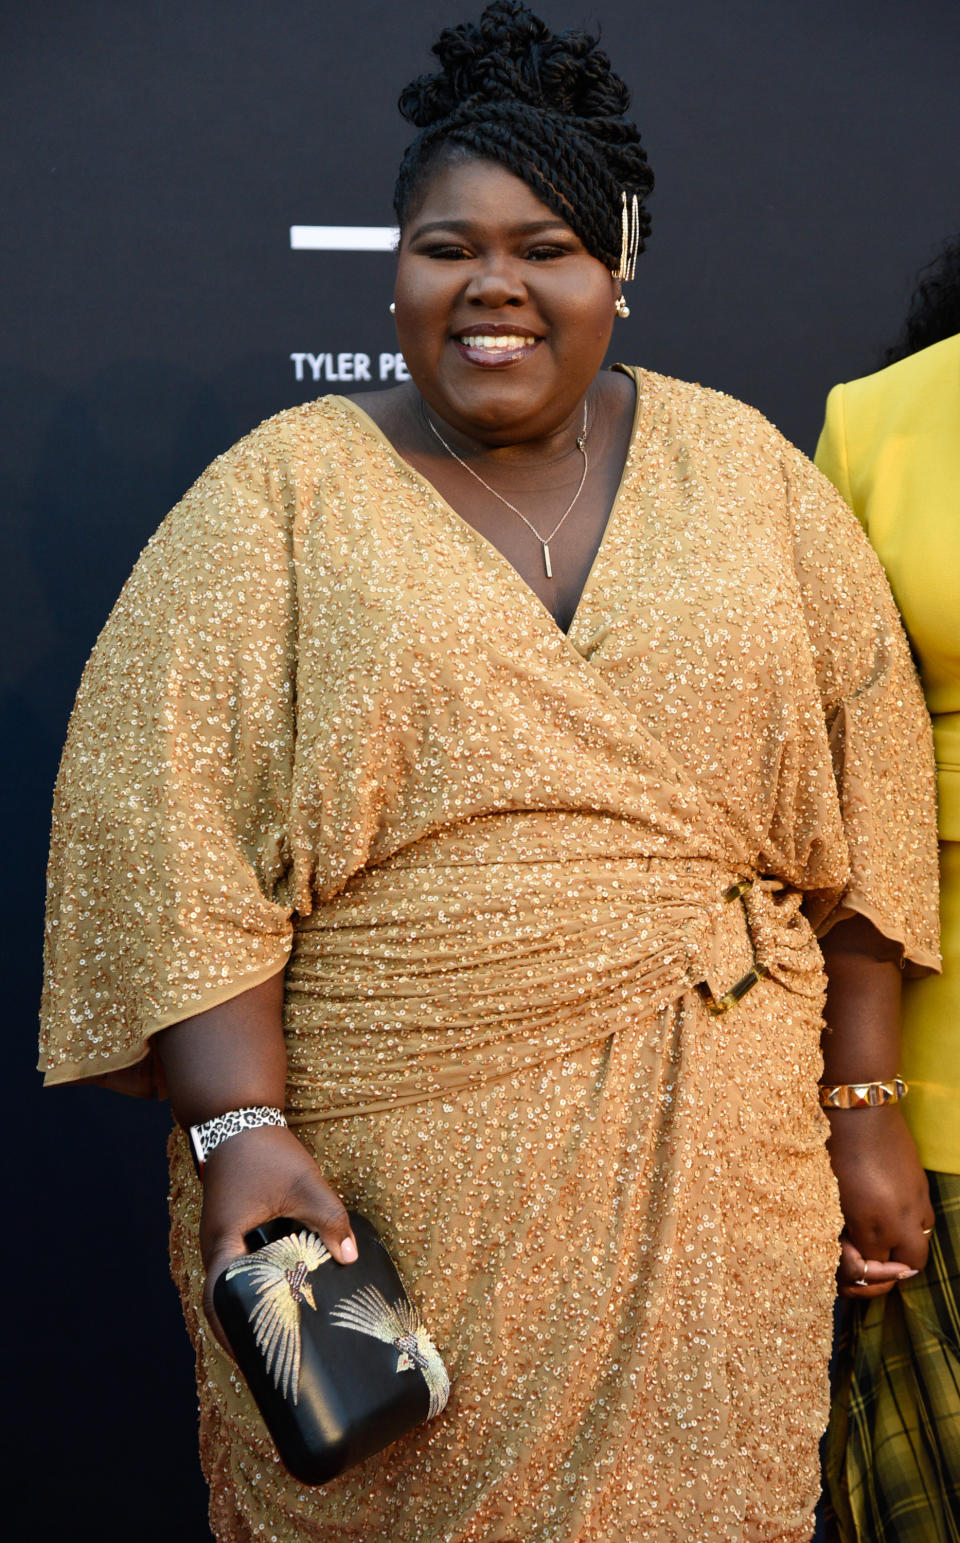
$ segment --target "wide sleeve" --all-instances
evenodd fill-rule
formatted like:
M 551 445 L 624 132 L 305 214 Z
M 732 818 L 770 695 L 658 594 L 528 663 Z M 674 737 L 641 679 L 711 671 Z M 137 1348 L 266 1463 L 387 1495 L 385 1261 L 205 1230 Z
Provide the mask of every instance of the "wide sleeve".
M 792 526 L 795 566 L 827 731 L 848 852 L 849 872 L 844 888 L 809 893 L 805 908 L 820 935 L 848 914 L 861 913 L 901 949 L 902 963 L 911 974 L 939 969 L 938 892 L 935 781 L 931 726 L 903 627 L 883 571 L 854 514 L 824 476 L 798 451 L 788 445 L 783 456 Z
M 286 834 L 294 751 L 295 593 L 289 540 L 255 455 L 238 446 L 210 468 L 163 524 L 145 550 L 95 646 L 79 687 L 56 785 L 49 864 L 40 1065 L 49 1084 L 112 1074 L 140 1065 L 141 1083 L 147 1080 L 150 1035 L 265 980 L 284 966 L 292 938 L 291 908 L 283 893 L 289 865 Z

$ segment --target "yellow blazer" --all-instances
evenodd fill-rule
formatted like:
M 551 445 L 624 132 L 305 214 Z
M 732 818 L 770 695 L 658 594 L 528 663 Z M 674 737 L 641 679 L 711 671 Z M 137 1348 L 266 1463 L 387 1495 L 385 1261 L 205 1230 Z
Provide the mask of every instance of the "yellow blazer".
M 933 723 L 938 775 L 943 975 L 904 983 L 904 1074 L 912 1087 L 904 1108 L 926 1167 L 960 1174 L 960 333 L 868 377 L 834 387 L 814 460 L 855 510 L 885 568 L 912 643 Z

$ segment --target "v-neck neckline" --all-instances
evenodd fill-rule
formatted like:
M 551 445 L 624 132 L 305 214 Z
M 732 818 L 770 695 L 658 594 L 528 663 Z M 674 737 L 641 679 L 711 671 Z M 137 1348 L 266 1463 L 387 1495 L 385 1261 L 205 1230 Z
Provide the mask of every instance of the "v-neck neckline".
M 638 367 L 615 364 L 610 368 L 629 377 L 633 382 L 635 394 L 632 424 L 623 466 L 598 545 L 567 628 L 562 628 L 550 609 L 500 548 L 462 516 L 426 476 L 405 459 L 375 420 L 354 399 L 336 393 L 332 399 L 347 408 L 365 430 L 378 440 L 398 468 L 416 485 L 426 492 L 440 509 L 478 544 L 481 551 L 499 567 L 506 569 L 556 636 L 569 645 L 583 658 L 572 639 L 575 627 L 615 526 L 625 486 L 630 473 L 641 426 L 649 409 L 650 393 L 642 388 L 647 373 Z

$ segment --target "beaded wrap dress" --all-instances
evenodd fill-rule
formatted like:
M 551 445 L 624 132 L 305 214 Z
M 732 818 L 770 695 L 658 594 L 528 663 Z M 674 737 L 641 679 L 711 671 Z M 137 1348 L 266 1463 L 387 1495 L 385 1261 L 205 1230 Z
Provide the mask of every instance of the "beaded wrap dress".
M 857 521 L 822 476 L 753 409 L 706 389 L 632 369 L 638 399 L 631 446 L 605 536 L 566 636 L 507 561 L 406 464 L 358 406 L 334 396 L 280 414 L 215 461 L 148 543 L 85 672 L 57 785 L 51 865 L 42 1063 L 52 1083 L 109 1071 L 149 1077 L 151 1034 L 287 968 L 288 1118 L 333 1185 L 380 1228 L 454 1377 L 450 1403 L 439 1418 L 319 1491 L 300 1486 L 281 1468 L 241 1381 L 202 1321 L 198 1188 L 180 1132 L 171 1138 L 173 1268 L 198 1356 L 202 1451 L 217 1539 L 479 1543 L 806 1542 L 812 1529 L 840 1219 L 816 1091 L 824 981 L 815 932 L 856 911 L 900 944 L 906 969 L 937 968 L 936 851 L 929 724 L 891 595 Z M 767 974 L 723 1017 L 706 1009 L 758 959 Z

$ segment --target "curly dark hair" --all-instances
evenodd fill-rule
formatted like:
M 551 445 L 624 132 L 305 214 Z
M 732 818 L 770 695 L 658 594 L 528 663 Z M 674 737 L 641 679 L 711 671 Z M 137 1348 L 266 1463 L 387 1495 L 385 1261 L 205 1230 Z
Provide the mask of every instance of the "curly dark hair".
M 887 349 L 881 361 L 885 367 L 960 332 L 960 232 L 945 242 L 931 261 L 920 270 L 902 331 L 897 341 Z
M 619 265 L 621 250 L 621 193 L 639 196 L 641 252 L 651 227 L 644 203 L 654 183 L 637 127 L 623 117 L 630 100 L 627 86 L 613 71 L 596 38 L 583 31 L 553 32 L 519 0 L 492 0 L 476 23 L 462 23 L 442 31 L 432 50 L 442 65 L 438 73 L 417 78 L 401 92 L 398 105 L 403 116 L 422 131 L 404 153 L 393 202 L 401 230 L 418 203 L 429 175 L 441 164 L 478 158 L 497 162 L 517 176 L 577 233 L 588 251 L 613 270 Z

